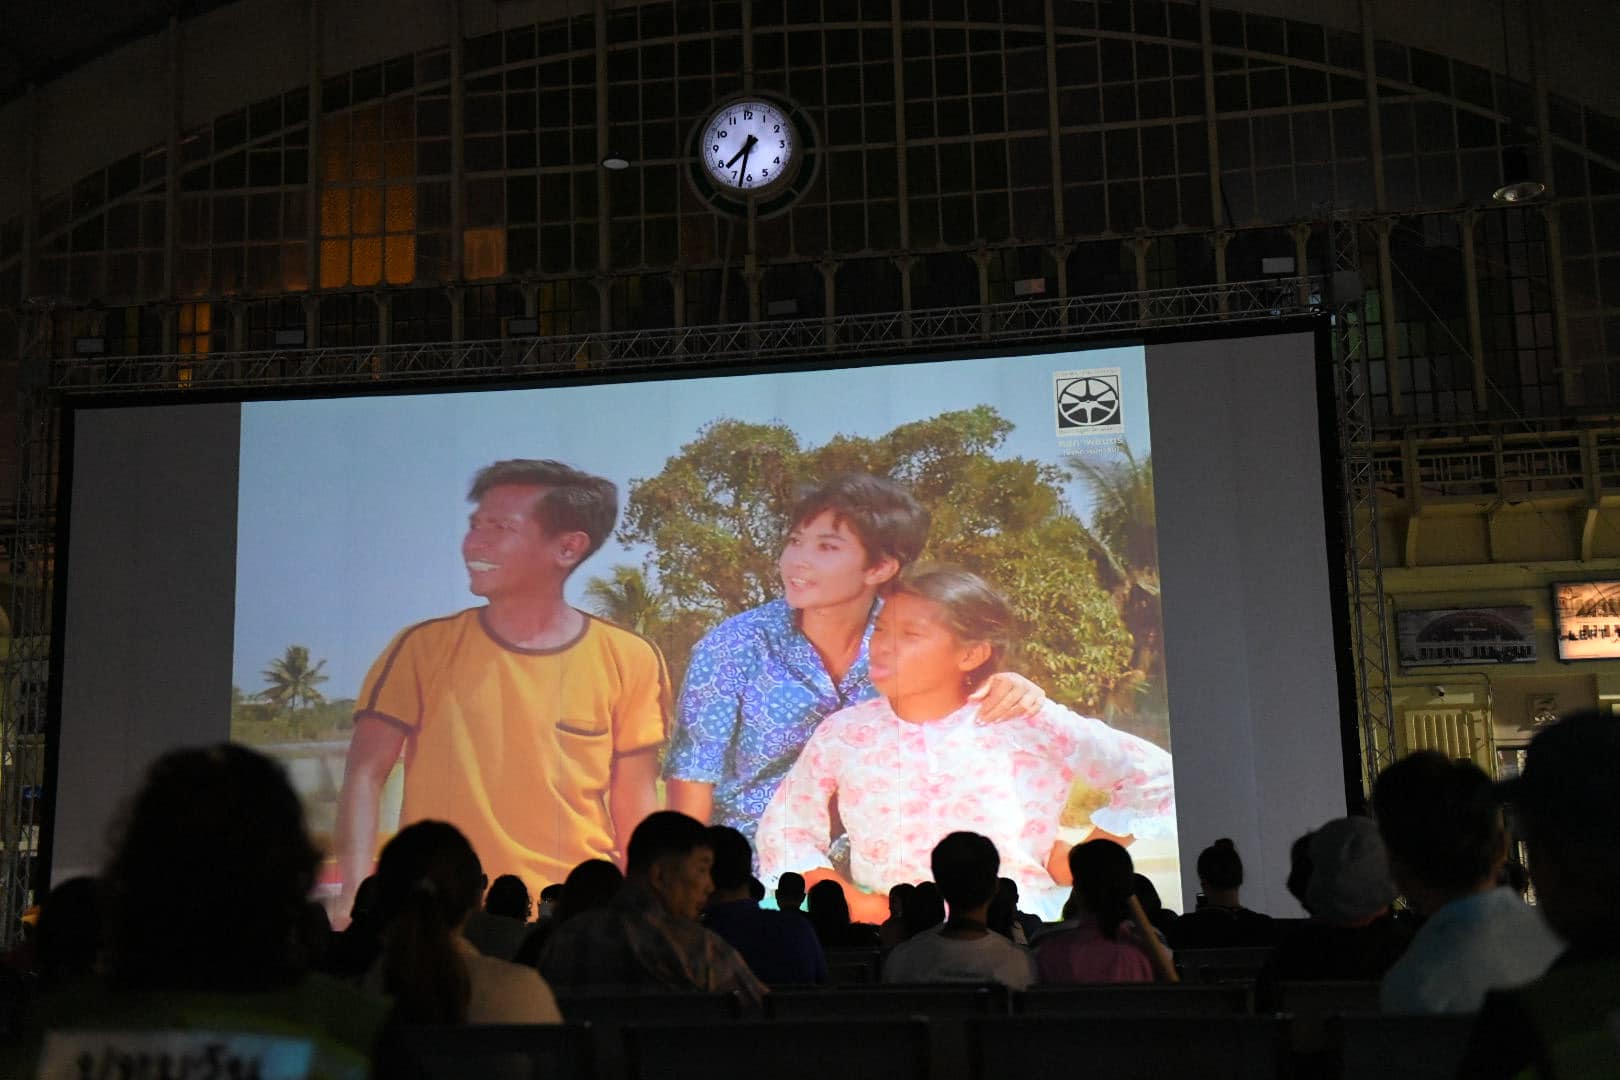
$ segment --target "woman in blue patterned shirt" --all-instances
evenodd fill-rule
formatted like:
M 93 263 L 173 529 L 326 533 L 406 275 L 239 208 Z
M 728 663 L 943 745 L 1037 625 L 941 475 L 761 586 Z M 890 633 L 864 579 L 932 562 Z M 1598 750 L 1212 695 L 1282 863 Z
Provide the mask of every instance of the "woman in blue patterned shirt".
M 736 828 L 752 841 L 759 817 L 823 716 L 876 696 L 868 671 L 867 646 L 884 588 L 921 553 L 928 536 L 929 514 L 903 486 L 882 477 L 855 473 L 833 479 L 805 495 L 791 513 L 791 525 L 778 565 L 784 587 L 783 597 L 724 621 L 699 642 L 691 655 L 665 763 L 669 806 L 704 821 Z M 999 672 L 981 687 L 980 718 L 989 723 L 1038 712 L 1046 697 L 1042 690 L 1020 675 Z

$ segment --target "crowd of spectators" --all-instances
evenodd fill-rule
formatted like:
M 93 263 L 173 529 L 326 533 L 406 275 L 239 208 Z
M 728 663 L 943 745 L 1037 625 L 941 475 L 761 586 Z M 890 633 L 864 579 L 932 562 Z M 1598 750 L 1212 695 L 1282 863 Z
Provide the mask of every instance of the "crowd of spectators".
M 855 922 L 838 881 L 781 874 L 770 910 L 744 833 L 668 810 L 651 813 L 630 836 L 623 875 L 612 862 L 585 861 L 533 903 L 522 880 L 488 876 L 467 838 L 451 824 L 426 820 L 404 828 L 382 849 L 375 876 L 357 891 L 347 927 L 334 935 L 311 896 L 318 861 L 298 800 L 276 764 L 237 745 L 178 751 L 159 760 L 136 795 L 101 878 L 62 882 L 44 903 L 30 952 L 40 988 L 0 1061 L 3 1075 L 28 1075 L 49 1030 L 216 1028 L 299 1035 L 313 1042 L 318 1075 L 352 1075 L 399 1061 L 400 1031 L 419 1025 L 559 1022 L 557 997 L 594 988 L 730 992 L 754 1010 L 773 989 L 825 983 L 828 950 L 883 949 L 882 980 L 892 983 L 997 983 L 1014 990 L 1050 983 L 1176 982 L 1175 949 L 1272 947 L 1259 984 L 1293 980 L 1380 980 L 1382 1009 L 1402 1013 L 1484 1013 L 1468 1061 L 1469 1076 L 1588 1076 L 1620 1061 L 1611 1026 L 1620 1002 L 1620 844 L 1620 721 L 1597 713 L 1572 716 L 1537 735 L 1520 778 L 1495 786 L 1475 765 L 1425 751 L 1386 768 L 1373 789 L 1373 816 L 1330 820 L 1294 843 L 1288 885 L 1310 918 L 1277 921 L 1242 905 L 1243 863 L 1231 840 L 1217 840 L 1197 860 L 1202 903 L 1184 916 L 1165 911 L 1123 844 L 1097 838 L 1069 850 L 1073 891 L 1063 921 L 1049 925 L 1018 911 L 1017 884 L 1000 876 L 1000 855 L 990 838 L 967 830 L 944 835 L 931 852 L 932 881 L 896 884 L 881 926 Z M 1504 878 L 1509 845 L 1503 803 L 1529 844 L 1533 907 Z

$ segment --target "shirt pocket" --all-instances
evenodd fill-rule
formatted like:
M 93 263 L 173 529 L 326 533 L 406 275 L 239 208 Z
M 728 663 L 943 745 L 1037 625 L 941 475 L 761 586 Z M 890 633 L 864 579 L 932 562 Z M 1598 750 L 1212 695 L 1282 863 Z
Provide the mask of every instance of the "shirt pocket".
M 610 781 L 613 758 L 613 743 L 611 727 L 605 718 L 599 720 L 566 718 L 553 722 L 553 737 L 556 757 L 550 767 L 555 776 L 566 777 L 569 786 L 585 792 L 601 791 Z
M 556 721 L 554 726 L 559 735 L 565 737 L 559 741 L 566 741 L 570 738 L 579 738 L 590 739 L 608 737 L 611 733 L 611 728 L 604 718 L 585 718 L 573 719 L 565 718 Z

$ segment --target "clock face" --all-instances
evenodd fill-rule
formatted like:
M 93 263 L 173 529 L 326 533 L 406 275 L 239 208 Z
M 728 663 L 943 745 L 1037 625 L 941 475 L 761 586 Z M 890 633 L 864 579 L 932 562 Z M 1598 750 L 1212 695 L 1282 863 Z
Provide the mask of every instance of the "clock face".
M 724 190 L 751 195 L 776 187 L 791 177 L 797 166 L 798 147 L 793 126 L 781 107 L 766 101 L 736 101 L 721 106 L 701 130 L 699 150 L 706 174 Z

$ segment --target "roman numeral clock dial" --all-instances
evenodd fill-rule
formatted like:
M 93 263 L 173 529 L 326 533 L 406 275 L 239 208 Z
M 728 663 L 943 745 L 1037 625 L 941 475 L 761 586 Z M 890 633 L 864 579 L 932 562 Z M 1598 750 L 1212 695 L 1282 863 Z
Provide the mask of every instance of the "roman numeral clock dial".
M 714 108 L 693 134 L 694 180 L 710 205 L 727 212 L 740 213 L 752 202 L 761 213 L 775 212 L 796 196 L 802 185 L 796 184 L 810 139 L 807 121 L 794 107 L 767 98 L 749 97 L 724 101 Z

